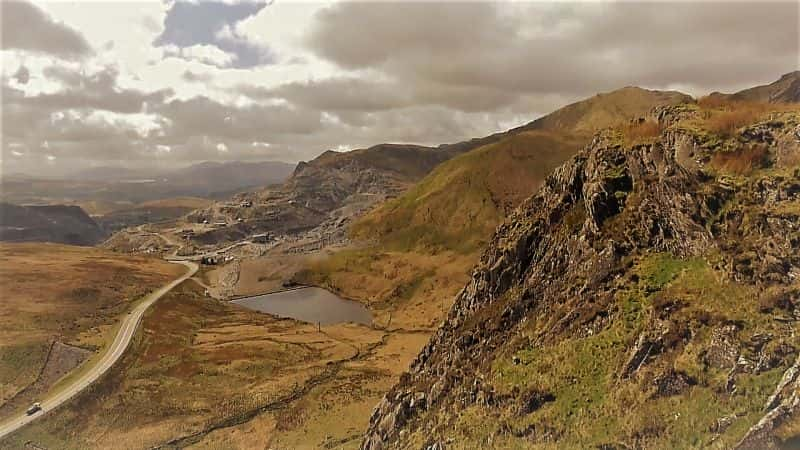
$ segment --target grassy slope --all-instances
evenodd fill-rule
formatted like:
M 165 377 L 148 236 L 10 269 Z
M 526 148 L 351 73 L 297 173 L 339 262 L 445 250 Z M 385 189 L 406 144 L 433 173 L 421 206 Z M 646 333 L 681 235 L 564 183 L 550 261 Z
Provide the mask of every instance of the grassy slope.
M 103 345 L 105 330 L 112 326 L 117 316 L 124 313 L 129 303 L 181 273 L 184 268 L 151 258 L 125 256 L 93 248 L 37 243 L 15 244 L 5 243 L 0 246 L 0 283 L 2 290 L 0 305 L 0 387 L 0 401 L 4 401 L 14 393 L 33 381 L 44 362 L 49 344 L 54 339 L 62 342 L 91 348 Z
M 443 163 L 434 172 L 397 199 L 389 201 L 355 224 L 352 229 L 353 236 L 362 239 L 378 239 L 392 250 L 403 250 L 417 248 L 430 252 L 446 249 L 469 254 L 481 247 L 501 218 L 510 210 L 539 187 L 545 176 L 582 143 L 583 139 L 542 131 L 526 131 L 506 138 L 499 142 L 482 147 Z

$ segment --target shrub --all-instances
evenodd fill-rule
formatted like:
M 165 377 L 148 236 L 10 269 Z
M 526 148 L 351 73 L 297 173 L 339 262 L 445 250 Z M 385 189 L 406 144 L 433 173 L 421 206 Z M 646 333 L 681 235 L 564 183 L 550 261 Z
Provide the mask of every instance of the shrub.
M 707 122 L 707 127 L 709 131 L 726 138 L 732 137 L 739 128 L 756 122 L 763 113 L 763 111 L 756 109 L 744 108 L 728 111 L 722 111 L 711 115 Z

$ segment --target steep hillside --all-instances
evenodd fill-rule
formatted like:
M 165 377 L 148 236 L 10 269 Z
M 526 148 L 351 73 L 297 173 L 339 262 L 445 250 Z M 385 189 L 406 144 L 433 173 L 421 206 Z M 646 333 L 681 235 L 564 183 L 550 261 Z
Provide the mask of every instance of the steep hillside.
M 623 125 L 632 118 L 643 116 L 654 107 L 692 102 L 692 98 L 682 93 L 653 91 L 632 87 L 611 91 L 564 107 L 521 127 L 488 137 L 492 142 L 469 153 L 451 160 L 441 166 L 411 190 L 396 200 L 384 204 L 355 224 L 353 230 L 355 237 L 389 243 L 392 247 L 421 245 L 429 247 L 473 249 L 484 243 L 493 229 L 509 211 L 538 188 L 546 175 L 587 143 L 593 132 L 607 127 Z M 717 109 L 712 129 L 741 126 L 740 122 L 752 121 L 755 116 L 770 109 L 769 104 L 800 102 L 800 72 L 791 72 L 771 84 L 747 89 L 734 94 L 711 94 L 710 108 Z
M 37 206 L 23 206 L 6 203 L 0 203 L 0 241 L 25 242 L 31 241 L 60 243 L 78 245 L 96 245 L 104 236 L 103 230 L 78 206 L 57 205 Z
M 589 448 L 665 448 L 716 447 L 765 448 L 792 443 L 799 433 L 800 341 L 795 332 L 800 308 L 800 107 L 759 111 L 750 123 L 739 124 L 732 134 L 716 127 L 728 112 L 685 105 L 660 108 L 634 125 L 605 131 L 547 178 L 542 187 L 499 227 L 441 327 L 373 413 L 362 448 Z
M 543 131 L 526 131 L 505 138 L 499 142 L 484 146 L 448 161 L 437 168 L 428 176 L 398 198 L 388 202 L 355 223 L 352 229 L 353 235 L 361 239 L 377 238 L 391 248 L 408 249 L 415 247 L 428 247 L 430 251 L 453 249 L 467 253 L 481 247 L 501 218 L 537 188 L 548 172 L 562 162 L 565 157 L 579 147 L 581 139 Z
M 587 142 L 593 131 L 622 123 L 644 114 L 655 106 L 676 104 L 691 101 L 691 97 L 675 92 L 661 92 L 629 87 L 597 96 L 569 105 L 524 126 L 509 131 L 496 142 L 478 148 L 445 163 L 401 197 L 382 206 L 371 213 L 353 227 L 354 234 L 361 238 L 371 238 L 389 242 L 397 240 L 411 246 L 419 244 L 473 250 L 479 248 L 506 214 L 539 188 L 546 175 L 572 155 Z

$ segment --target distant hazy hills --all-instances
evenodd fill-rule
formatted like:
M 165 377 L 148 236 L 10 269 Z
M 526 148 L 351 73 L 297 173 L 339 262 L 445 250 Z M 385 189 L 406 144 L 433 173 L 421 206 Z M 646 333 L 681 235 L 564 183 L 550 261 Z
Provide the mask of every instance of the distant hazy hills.
M 64 178 L 72 180 L 101 181 L 136 181 L 152 179 L 178 186 L 196 186 L 203 185 L 202 181 L 214 177 L 216 186 L 213 190 L 220 191 L 233 188 L 258 186 L 271 184 L 283 181 L 293 170 L 294 164 L 273 161 L 251 162 L 235 161 L 221 162 L 207 161 L 176 169 L 162 169 L 150 170 L 108 166 L 84 169 Z
M 99 202 L 136 203 L 173 197 L 193 197 L 224 198 L 242 190 L 283 182 L 293 171 L 295 165 L 281 162 L 205 162 L 174 170 L 147 170 L 118 167 L 98 167 L 85 169 L 62 179 L 40 178 L 18 174 L 2 177 L 2 200 L 14 203 L 77 203 L 89 201 Z
M 93 246 L 109 233 L 125 227 L 175 218 L 210 204 L 209 198 L 224 198 L 242 190 L 283 182 L 292 172 L 295 165 L 279 162 L 204 162 L 180 169 L 154 171 L 119 167 L 102 167 L 88 168 L 63 179 L 40 179 L 21 174 L 6 175 L 1 179 L 0 201 L 4 202 L 0 210 L 0 241 L 44 241 Z

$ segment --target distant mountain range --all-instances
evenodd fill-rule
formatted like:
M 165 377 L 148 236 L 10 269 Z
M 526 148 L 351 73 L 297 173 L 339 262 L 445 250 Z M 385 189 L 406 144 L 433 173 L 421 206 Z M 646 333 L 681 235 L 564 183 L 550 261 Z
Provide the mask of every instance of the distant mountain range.
M 0 200 L 19 204 L 32 203 L 40 204 L 75 203 L 93 201 L 114 202 L 123 205 L 174 197 L 226 198 L 240 191 L 283 182 L 292 172 L 296 165 L 280 162 L 233 162 L 205 162 L 174 170 L 147 170 L 118 167 L 97 167 L 85 169 L 62 179 L 40 178 L 22 174 L 5 175 L 0 181 L 2 185 Z
M 125 181 L 136 181 L 153 179 L 178 185 L 188 185 L 198 182 L 197 178 L 218 177 L 215 182 L 222 185 L 221 191 L 233 187 L 266 185 L 283 181 L 292 171 L 295 165 L 283 162 L 269 161 L 254 162 L 236 161 L 219 162 L 215 161 L 205 161 L 181 168 L 175 169 L 138 169 L 114 166 L 93 167 L 80 170 L 64 177 L 67 180 L 100 181 L 104 182 Z

